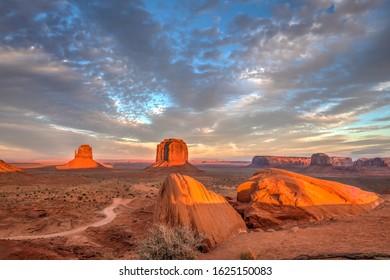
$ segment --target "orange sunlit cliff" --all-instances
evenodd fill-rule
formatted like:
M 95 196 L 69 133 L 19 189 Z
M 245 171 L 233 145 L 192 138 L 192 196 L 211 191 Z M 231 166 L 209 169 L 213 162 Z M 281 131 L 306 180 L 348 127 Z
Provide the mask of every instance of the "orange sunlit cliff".
M 0 172 L 20 172 L 24 171 L 16 167 L 9 164 L 8 164 L 2 160 L 0 160 Z
M 94 160 L 93 159 L 92 151 L 92 147 L 87 144 L 84 144 L 79 147 L 77 153 L 75 150 L 74 159 L 70 161 L 66 164 L 64 165 L 56 166 L 57 169 L 79 169 L 98 168 L 104 168 L 108 167 L 104 165 L 99 163 Z
M 211 248 L 229 238 L 241 232 L 246 232 L 247 228 L 242 218 L 232 206 L 220 195 L 206 189 L 201 183 L 190 177 L 178 174 L 170 174 L 165 180 L 160 190 L 155 213 L 155 222 L 162 223 L 171 226 L 188 225 L 198 232 L 204 234 L 207 238 L 208 246 Z
M 182 139 L 172 138 L 168 138 L 157 145 L 156 156 L 156 162 L 147 168 L 149 170 L 169 170 L 170 172 L 191 171 L 199 171 L 197 168 L 188 162 L 188 149 L 186 143 Z
M 293 221 L 303 221 L 324 220 L 338 216 L 350 216 L 373 208 L 379 204 L 381 200 L 375 193 L 367 192 L 355 187 L 335 182 L 318 179 L 287 171 L 278 169 L 271 168 L 257 172 L 249 180 L 238 187 L 237 194 L 237 210 L 242 213 L 249 226 L 257 228 L 279 228 L 282 224 Z

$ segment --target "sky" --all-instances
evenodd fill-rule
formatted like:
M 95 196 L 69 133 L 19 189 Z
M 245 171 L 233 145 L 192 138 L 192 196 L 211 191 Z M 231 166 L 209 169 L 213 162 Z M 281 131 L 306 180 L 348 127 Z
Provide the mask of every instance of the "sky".
M 234 1 L 226 0 L 186 1 L 55 0 L 39 1 L 1 0 L 0 5 L 0 159 L 33 159 L 72 158 L 74 149 L 85 143 L 92 145 L 95 158 L 114 159 L 154 159 L 157 144 L 165 138 L 182 138 L 188 145 L 190 159 L 220 159 L 249 160 L 256 155 L 307 156 L 320 151 L 335 156 L 367 157 L 390 156 L 390 0 L 289 1 L 249 0 Z

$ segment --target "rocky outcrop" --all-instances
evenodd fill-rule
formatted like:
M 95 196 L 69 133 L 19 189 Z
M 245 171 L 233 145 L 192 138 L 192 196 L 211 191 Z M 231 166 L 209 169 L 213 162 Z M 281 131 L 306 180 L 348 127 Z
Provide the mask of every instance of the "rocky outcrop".
M 367 192 L 355 187 L 335 182 L 318 179 L 283 170 L 271 168 L 259 171 L 245 183 L 239 185 L 237 192 L 237 204 L 236 209 L 245 217 L 248 227 L 268 229 L 269 228 L 279 229 L 285 224 L 290 222 L 295 223 L 302 221 L 326 220 L 336 216 L 350 216 L 375 207 L 382 201 L 375 193 Z
M 330 157 L 330 164 L 333 166 L 345 167 L 349 167 L 353 166 L 353 161 L 351 157 Z
M 360 158 L 353 163 L 353 166 L 358 168 L 369 167 L 367 168 L 383 167 L 387 167 L 388 165 L 385 161 L 384 159 L 378 157 L 376 158 Z
M 330 157 L 327 155 L 323 153 L 316 153 L 311 156 L 310 166 L 331 166 Z
M 163 141 L 157 145 L 156 158 L 156 162 L 150 166 L 145 169 L 151 171 L 159 171 L 172 173 L 177 172 L 196 172 L 200 171 L 200 170 L 188 162 L 188 149 L 186 143 L 181 139 L 172 138 L 168 138 Z
M 155 222 L 165 224 L 171 226 L 183 226 L 187 225 L 191 227 L 196 231 L 206 236 L 208 248 L 211 248 L 229 238 L 241 232 L 246 232 L 247 228 L 242 218 L 232 206 L 220 195 L 208 190 L 199 182 L 188 176 L 177 174 L 170 174 L 164 181 L 159 193 L 155 214 Z
M 153 164 L 154 167 L 165 166 L 174 166 L 183 165 L 188 162 L 188 149 L 186 143 L 182 139 L 170 138 L 169 139 L 165 139 L 161 143 L 157 145 L 156 160 L 155 164 Z
M 260 167 L 258 168 L 265 167 L 304 167 L 309 165 L 310 163 L 310 158 L 308 157 L 292 157 L 272 156 L 257 156 L 253 157 L 252 162 L 249 166 L 250 167 Z
M 0 160 L 0 170 L 1 174 L 3 172 L 23 172 L 23 170 L 9 164 L 8 164 L 2 160 Z
M 109 166 L 104 165 L 93 160 L 92 149 L 92 147 L 87 144 L 84 144 L 79 147 L 77 151 L 75 151 L 74 158 L 74 159 L 64 165 L 56 166 L 56 168 L 60 170 L 73 169 L 81 169 L 102 168 L 106 168 Z

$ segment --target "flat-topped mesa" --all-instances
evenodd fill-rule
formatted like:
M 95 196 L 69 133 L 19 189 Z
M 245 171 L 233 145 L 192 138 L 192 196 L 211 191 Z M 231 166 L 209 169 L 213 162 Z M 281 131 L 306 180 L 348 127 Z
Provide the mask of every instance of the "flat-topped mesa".
M 388 165 L 385 161 L 384 159 L 377 157 L 375 158 L 360 158 L 353 163 L 353 166 L 356 167 L 360 168 L 365 167 L 373 168 L 376 167 L 387 167 Z
M 310 158 L 308 157 L 294 157 L 274 156 L 257 156 L 253 157 L 252 162 L 249 166 L 250 167 L 302 167 L 309 166 L 310 162 Z
M 86 158 L 93 159 L 92 151 L 92 147 L 91 146 L 87 144 L 84 144 L 79 147 L 77 152 L 75 151 L 74 159 L 75 158 Z
M 310 166 L 329 166 L 333 165 L 331 163 L 330 157 L 324 153 L 316 153 L 311 156 Z
M 81 169 L 102 168 L 107 168 L 108 166 L 99 163 L 94 160 L 93 161 L 92 148 L 89 144 L 84 144 L 79 147 L 77 151 L 75 151 L 74 158 L 74 159 L 70 161 L 66 164 L 64 165 L 56 166 L 57 169 L 65 170 L 68 169 Z

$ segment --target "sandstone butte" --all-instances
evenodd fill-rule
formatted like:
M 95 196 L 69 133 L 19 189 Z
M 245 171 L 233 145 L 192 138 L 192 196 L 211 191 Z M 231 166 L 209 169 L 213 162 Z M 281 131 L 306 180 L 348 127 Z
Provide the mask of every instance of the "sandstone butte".
M 156 223 L 165 224 L 171 226 L 190 226 L 196 231 L 206 236 L 207 247 L 211 248 L 227 239 L 247 230 L 244 220 L 232 206 L 220 195 L 206 189 L 202 184 L 191 177 L 178 174 L 170 174 L 164 181 L 160 190 L 156 206 L 156 209 L 154 218 Z
M 56 166 L 56 168 L 61 170 L 66 169 L 80 169 L 101 168 L 105 168 L 108 166 L 99 163 L 94 160 L 93 159 L 92 151 L 92 147 L 87 144 L 82 144 L 78 149 L 78 151 L 75 151 L 74 158 L 74 159 L 70 161 L 66 164 L 64 165 Z
M 330 181 L 322 180 L 283 170 L 271 168 L 262 170 L 253 175 L 249 180 L 238 187 L 237 194 L 237 204 L 236 209 L 243 215 L 248 227 L 259 228 L 265 229 L 270 228 L 278 229 L 290 222 L 325 220 L 339 216 L 349 216 L 358 214 L 363 211 L 375 208 L 383 200 L 374 193 L 364 191 L 356 187 Z
M 178 172 L 183 171 L 200 171 L 188 162 L 188 149 L 186 143 L 182 139 L 172 138 L 168 138 L 157 145 L 156 156 L 156 162 L 147 168 L 149 171 L 154 169 L 161 170 L 165 169 L 169 166 L 169 170 Z
M 23 172 L 23 170 L 9 164 L 8 164 L 2 160 L 0 160 L 0 172 Z

